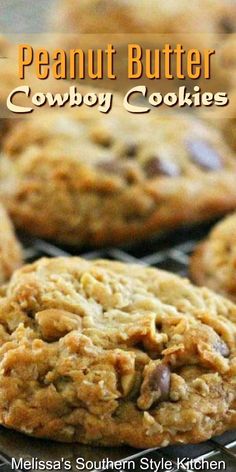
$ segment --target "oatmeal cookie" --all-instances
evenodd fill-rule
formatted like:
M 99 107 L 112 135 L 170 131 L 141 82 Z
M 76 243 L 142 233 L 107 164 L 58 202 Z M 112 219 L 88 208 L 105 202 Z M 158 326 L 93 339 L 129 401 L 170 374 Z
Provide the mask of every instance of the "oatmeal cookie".
M 130 115 L 123 108 L 115 104 L 110 114 L 102 114 L 93 109 L 82 108 L 69 112 L 48 113 L 32 116 L 30 120 L 20 123 L 5 140 L 0 165 L 0 193 L 17 226 L 35 235 L 72 245 L 94 245 L 117 244 L 144 238 L 164 230 L 174 228 L 182 224 L 205 220 L 236 208 L 236 190 L 235 186 L 236 160 L 224 143 L 220 133 L 191 116 L 179 113 L 144 115 Z
M 219 78 L 219 73 L 222 77 L 225 75 L 221 90 L 226 90 L 225 84 L 229 83 L 228 94 L 229 102 L 227 106 L 223 107 L 200 107 L 198 112 L 200 117 L 209 123 L 221 130 L 225 138 L 231 147 L 236 151 L 236 89 L 235 85 L 236 81 L 236 34 L 232 35 L 228 35 L 227 39 L 223 41 L 221 45 L 217 50 L 217 57 L 216 55 L 217 63 L 216 74 Z M 226 74 L 228 78 L 227 80 Z
M 127 43 L 137 43 L 148 49 L 162 48 L 167 41 L 173 46 L 178 43 L 182 44 L 185 49 L 197 48 L 201 50 L 208 48 L 219 49 L 227 36 L 235 30 L 236 20 L 236 4 L 234 0 L 204 0 L 204 3 L 200 0 L 167 0 L 163 1 L 159 0 L 60 0 L 53 6 L 51 27 L 62 38 L 57 41 L 63 49 L 83 47 L 84 51 L 95 46 L 105 48 L 108 41 L 115 45 L 119 59 L 116 64 L 116 69 L 118 80 L 110 82 L 109 86 L 117 90 L 128 90 L 129 84 L 127 77 Z M 212 72 L 211 90 L 216 91 L 228 88 L 230 81 L 229 74 L 218 65 L 214 57 Z M 177 79 L 172 81 L 158 80 L 158 88 L 167 93 L 183 85 L 182 81 Z M 199 84 L 202 90 L 209 92 L 209 81 L 200 78 Z M 155 81 L 147 80 L 149 87 L 155 91 Z M 140 37 L 134 36 L 138 33 Z M 93 36 L 84 33 L 93 34 Z
M 229 104 L 225 107 L 220 109 L 218 108 L 213 109 L 201 110 L 199 114 L 200 118 L 205 120 L 209 125 L 209 123 L 213 126 L 217 128 L 223 135 L 225 139 L 233 150 L 236 153 L 236 87 L 235 89 L 230 90 L 228 95 L 229 97 Z
M 231 299 L 236 302 L 236 214 L 232 214 L 221 221 L 212 229 L 207 239 L 197 247 L 192 257 L 190 271 L 191 271 L 192 279 L 199 285 L 205 285 Z
M 60 0 L 56 9 L 57 14 L 55 14 L 55 5 L 53 11 L 54 23 L 56 26 L 57 31 L 71 33 L 165 33 L 232 33 L 235 29 L 236 8 L 233 0 L 204 0 L 204 9 L 201 0 L 177 0 L 154 1 L 132 0 L 117 0 L 113 1 L 107 0 Z
M 9 279 L 14 270 L 19 267 L 22 263 L 23 258 L 22 255 L 22 251 L 19 243 L 15 236 L 12 224 L 5 210 L 0 203 L 0 223 L 1 227 L 0 232 L 0 284 L 2 284 Z
M 197 443 L 236 426 L 236 359 L 235 355 L 236 317 L 236 305 L 204 288 L 193 287 L 188 281 L 167 272 L 141 266 L 108 261 L 87 261 L 76 257 L 66 258 L 42 259 L 15 272 L 0 300 L 0 326 L 1 330 L 0 365 L 0 424 L 34 436 L 70 442 L 75 441 L 95 445 L 119 445 L 126 444 L 136 447 L 164 446 L 174 443 Z

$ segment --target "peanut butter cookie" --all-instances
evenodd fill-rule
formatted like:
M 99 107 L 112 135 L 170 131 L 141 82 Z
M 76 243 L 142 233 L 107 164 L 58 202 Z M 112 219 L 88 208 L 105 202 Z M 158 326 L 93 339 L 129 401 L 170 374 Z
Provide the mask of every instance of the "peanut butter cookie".
M 32 234 L 72 245 L 94 245 L 117 244 L 144 238 L 164 230 L 175 228 L 181 224 L 202 221 L 236 208 L 236 159 L 225 143 L 220 133 L 196 118 L 181 113 L 134 115 L 127 113 L 122 106 L 115 106 L 107 116 L 93 109 L 80 108 L 71 112 L 55 112 L 31 116 L 31 119 L 18 124 L 5 140 L 0 165 L 0 194 L 11 214 L 16 225 Z
M 69 33 L 165 33 L 225 33 L 232 33 L 235 29 L 236 10 L 234 1 L 230 0 L 204 0 L 204 9 L 201 0 L 177 0 L 156 1 L 130 0 L 117 0 L 113 1 L 105 0 L 60 0 L 57 6 L 57 13 L 55 16 L 55 6 L 53 12 L 54 21 L 59 32 L 63 31 Z
M 76 257 L 68 258 L 42 259 L 15 272 L 0 300 L 0 331 L 1 335 L 0 360 L 0 424 L 34 436 L 70 442 L 75 441 L 95 445 L 117 445 L 128 444 L 135 447 L 165 446 L 174 443 L 197 443 L 236 426 L 236 359 L 235 355 L 236 315 L 236 305 L 208 290 L 194 287 L 188 281 L 169 273 L 151 268 L 108 261 L 88 261 Z
M 0 203 L 0 265 L 0 284 L 4 283 L 5 281 L 9 279 L 13 271 L 21 265 L 23 260 L 21 247 L 14 233 L 14 230 L 11 222 L 5 210 Z
M 207 239 L 197 247 L 192 257 L 190 270 L 193 279 L 197 284 L 207 286 L 219 293 L 220 293 L 236 302 L 236 214 L 232 214 L 216 225 L 211 231 Z
M 210 124 L 218 129 L 223 135 L 225 139 L 234 152 L 236 152 L 236 88 L 229 90 L 229 103 L 226 107 L 219 109 L 220 108 L 202 110 L 199 114 L 201 118 L 205 120 L 207 124 Z

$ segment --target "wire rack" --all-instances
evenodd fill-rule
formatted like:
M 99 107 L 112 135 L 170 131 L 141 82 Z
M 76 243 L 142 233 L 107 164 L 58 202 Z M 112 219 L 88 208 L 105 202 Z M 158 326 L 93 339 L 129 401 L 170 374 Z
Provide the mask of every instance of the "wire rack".
M 72 472 L 77 470 L 76 465 L 76 458 L 82 458 L 85 466 L 84 470 L 98 470 L 97 466 L 105 458 L 115 463 L 122 460 L 123 466 L 122 471 L 134 470 L 134 468 L 129 468 L 128 463 L 134 467 L 137 472 L 142 470 L 142 458 L 147 458 L 150 464 L 152 459 L 153 471 L 160 464 L 159 472 L 169 471 L 169 460 L 172 465 L 172 472 L 183 471 L 187 472 L 199 470 L 226 470 L 226 472 L 236 472 L 236 431 L 228 433 L 222 436 L 208 441 L 199 445 L 175 446 L 159 449 L 151 449 L 139 451 L 129 448 L 114 448 L 110 449 L 85 447 L 77 444 L 67 445 L 30 438 L 15 432 L 0 428 L 0 471 L 12 471 L 12 457 L 17 461 L 21 458 L 32 461 L 32 459 L 45 461 L 52 460 L 59 460 L 63 457 L 70 461 Z M 122 261 L 154 266 L 175 272 L 183 276 L 187 275 L 189 256 L 197 242 L 205 235 L 210 227 L 206 226 L 195 228 L 183 229 L 168 236 L 168 238 L 164 237 L 138 245 L 127 246 L 122 248 L 107 248 L 100 250 L 85 250 L 79 253 L 84 257 L 90 259 L 99 258 L 116 259 Z M 39 239 L 30 239 L 21 237 L 25 250 L 25 257 L 28 262 L 43 256 L 51 257 L 71 255 L 72 252 Z M 113 470 L 108 468 L 99 467 L 99 470 Z M 192 462 L 186 465 L 185 457 Z M 25 471 L 24 467 L 20 467 L 18 470 Z M 32 470 L 40 470 L 32 466 Z M 90 465 L 96 463 L 96 468 Z

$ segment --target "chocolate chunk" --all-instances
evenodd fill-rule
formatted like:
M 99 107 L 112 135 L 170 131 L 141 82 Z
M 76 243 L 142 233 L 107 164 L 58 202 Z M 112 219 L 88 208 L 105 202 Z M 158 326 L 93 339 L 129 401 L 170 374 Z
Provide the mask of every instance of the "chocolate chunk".
M 160 158 L 156 157 L 151 157 L 147 162 L 145 166 L 145 169 L 146 173 L 149 178 L 154 177 L 158 175 L 163 175 L 171 177 L 175 177 L 180 175 L 181 171 L 178 165 L 173 162 L 165 160 L 161 160 Z
M 125 156 L 129 158 L 132 158 L 136 156 L 137 154 L 137 152 L 138 148 L 136 143 L 128 143 L 125 148 Z
M 160 391 L 160 395 L 159 399 L 160 401 L 164 401 L 168 399 L 169 395 L 170 385 L 170 370 L 168 366 L 163 364 L 160 364 L 155 367 L 149 378 L 149 387 L 151 391 L 155 391 L 159 390 Z
M 198 140 L 192 140 L 188 141 L 187 145 L 191 160 L 196 164 L 200 166 L 206 170 L 211 170 L 213 171 L 221 169 L 223 165 L 221 158 L 217 151 L 209 144 L 206 142 Z
M 218 352 L 224 357 L 229 357 L 230 351 L 227 345 L 223 340 L 219 338 L 215 344 L 214 345 L 214 349 Z

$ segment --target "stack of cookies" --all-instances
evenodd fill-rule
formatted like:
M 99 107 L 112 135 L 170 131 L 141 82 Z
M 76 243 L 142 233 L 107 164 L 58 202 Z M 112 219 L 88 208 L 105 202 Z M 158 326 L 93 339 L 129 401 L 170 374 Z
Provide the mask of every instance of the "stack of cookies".
M 200 113 L 162 112 L 140 116 L 127 114 L 118 95 L 111 113 L 103 114 L 93 109 L 80 107 L 76 110 L 47 111 L 13 123 L 1 135 L 0 182 L 0 199 L 6 210 L 1 207 L 0 260 L 0 424 L 32 436 L 62 441 L 104 446 L 130 445 L 137 448 L 162 447 L 172 444 L 198 443 L 236 427 L 236 277 L 235 240 L 236 216 L 230 216 L 212 231 L 208 239 L 197 248 L 191 260 L 191 278 L 202 287 L 196 287 L 186 279 L 158 269 L 106 260 L 88 261 L 79 257 L 44 258 L 23 266 L 22 249 L 16 238 L 8 213 L 17 229 L 29 235 L 72 247 L 74 252 L 88 246 L 93 247 L 134 243 L 186 225 L 197 224 L 236 211 L 236 163 L 233 120 L 219 124 Z M 235 14 L 230 0 L 207 0 L 202 10 L 200 0 L 188 1 L 146 2 L 93 0 L 61 1 L 57 20 L 77 32 L 94 32 L 99 25 L 101 32 L 156 32 L 181 34 L 190 30 L 215 34 L 234 30 Z

